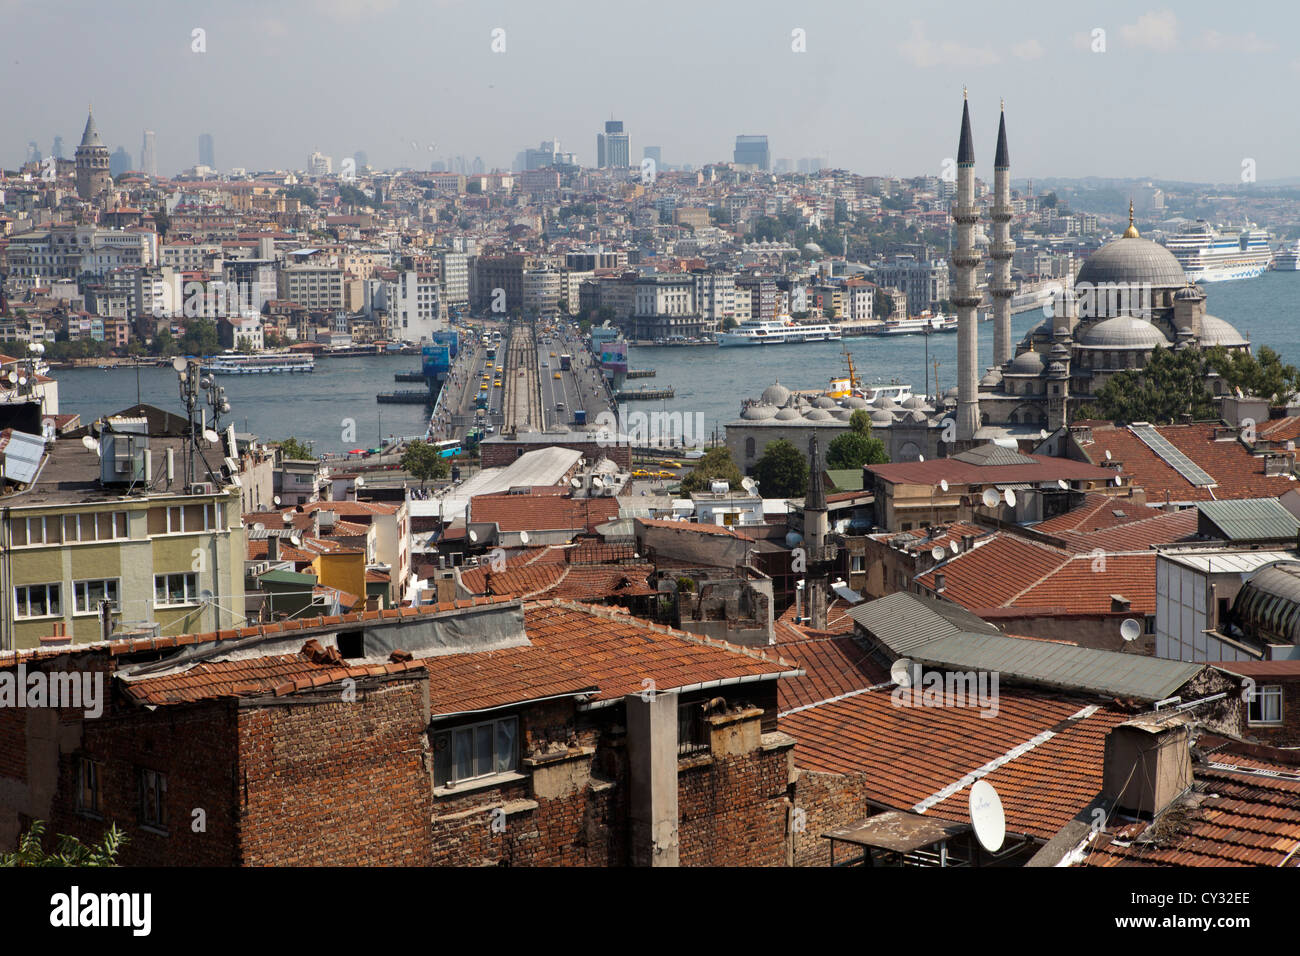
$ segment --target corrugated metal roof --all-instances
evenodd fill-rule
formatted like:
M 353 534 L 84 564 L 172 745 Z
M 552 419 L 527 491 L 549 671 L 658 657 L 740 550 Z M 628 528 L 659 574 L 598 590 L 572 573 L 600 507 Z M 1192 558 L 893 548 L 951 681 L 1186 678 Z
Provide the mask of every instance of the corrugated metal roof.
M 1297 552 L 1276 550 L 1264 551 L 1246 551 L 1235 549 L 1190 549 L 1185 550 L 1161 550 L 1158 554 L 1158 560 L 1167 560 L 1206 573 L 1222 573 L 1227 572 L 1248 573 L 1268 564 L 1284 561 L 1293 561 L 1297 559 Z
M 1197 506 L 1202 516 L 1214 525 L 1227 540 L 1250 539 L 1281 539 L 1294 538 L 1300 530 L 1300 522 L 1276 498 L 1263 498 L 1199 502 Z
M 848 615 L 893 652 L 903 654 L 928 643 L 966 631 L 994 635 L 1000 634 L 997 628 L 968 611 L 950 602 L 916 596 L 906 592 L 897 592 L 850 609 Z
M 1168 660 L 1041 641 L 974 633 L 959 633 L 926 644 L 911 656 L 920 663 L 946 669 L 997 671 L 1002 679 L 1019 679 L 1046 686 L 1149 701 L 1166 699 L 1204 668 L 1203 664 Z
M 0 451 L 3 455 L 3 476 L 10 481 L 22 484 L 30 484 L 36 476 L 45 448 L 45 443 L 43 437 L 7 428 L 4 433 L 0 433 Z

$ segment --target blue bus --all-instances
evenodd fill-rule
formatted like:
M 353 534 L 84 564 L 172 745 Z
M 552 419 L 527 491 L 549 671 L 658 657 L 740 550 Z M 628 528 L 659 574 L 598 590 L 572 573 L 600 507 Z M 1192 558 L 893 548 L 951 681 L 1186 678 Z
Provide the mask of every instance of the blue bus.
M 461 454 L 461 444 L 459 440 L 452 439 L 432 443 L 438 451 L 441 458 L 451 458 Z

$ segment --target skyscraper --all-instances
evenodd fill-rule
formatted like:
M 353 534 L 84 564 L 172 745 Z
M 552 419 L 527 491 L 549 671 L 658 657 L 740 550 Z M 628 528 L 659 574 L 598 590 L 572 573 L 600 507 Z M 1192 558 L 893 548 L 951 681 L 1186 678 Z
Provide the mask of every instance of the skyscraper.
M 143 131 L 141 153 L 141 167 L 143 172 L 150 177 L 158 176 L 157 168 L 155 136 L 154 131 L 147 129 Z
M 111 185 L 110 164 L 109 151 L 100 138 L 93 117 L 93 113 L 88 111 L 88 116 L 81 141 L 75 152 L 76 181 L 78 196 L 83 200 L 92 200 Z
M 734 164 L 756 167 L 760 171 L 768 171 L 770 167 L 770 156 L 767 135 L 738 135 L 736 139 L 733 157 Z
M 662 158 L 661 147 L 657 146 L 646 146 L 643 150 L 643 158 L 651 159 L 654 162 L 657 169 L 662 169 Z
M 199 152 L 198 164 L 216 169 L 215 158 L 214 143 L 212 135 L 208 133 L 204 133 L 199 136 L 198 146 Z
M 64 148 L 63 137 L 60 135 L 56 135 L 53 140 L 52 151 L 52 156 L 57 159 L 64 159 Z
M 621 121 L 610 120 L 605 123 L 605 131 L 597 136 L 597 167 L 602 168 L 627 168 L 630 164 L 630 141 Z
M 110 175 L 115 178 L 132 169 L 132 157 L 121 145 L 110 155 L 109 168 Z
M 980 427 L 977 364 L 978 356 L 977 333 L 977 310 L 982 298 L 978 284 L 977 269 L 983 260 L 974 245 L 974 233 L 979 214 L 974 195 L 974 166 L 975 160 L 968 105 L 964 92 L 962 117 L 957 162 L 957 196 L 951 208 L 951 216 L 956 225 L 957 245 L 951 256 L 957 278 L 956 288 L 950 298 L 958 312 L 958 401 L 956 427 L 958 441 L 971 441 Z

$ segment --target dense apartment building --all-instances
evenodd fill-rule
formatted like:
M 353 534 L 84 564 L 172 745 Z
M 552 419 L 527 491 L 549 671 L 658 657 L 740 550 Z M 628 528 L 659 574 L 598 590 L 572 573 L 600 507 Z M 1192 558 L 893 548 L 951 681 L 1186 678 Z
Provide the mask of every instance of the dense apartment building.
M 332 312 L 344 309 L 344 274 L 340 268 L 308 265 L 285 266 L 280 270 L 278 282 L 279 288 L 278 298 L 293 301 L 312 311 L 325 311 Z
M 674 337 L 697 337 L 703 330 L 702 320 L 695 303 L 695 277 L 689 274 L 659 274 L 639 277 L 635 282 L 632 322 L 634 338 L 642 340 L 663 339 Z
M 877 284 L 900 289 L 906 294 L 908 313 L 914 315 L 929 310 L 937 311 L 941 303 L 949 298 L 949 272 L 947 263 L 939 260 L 921 261 L 912 256 L 899 256 L 894 261 L 878 266 L 875 271 Z

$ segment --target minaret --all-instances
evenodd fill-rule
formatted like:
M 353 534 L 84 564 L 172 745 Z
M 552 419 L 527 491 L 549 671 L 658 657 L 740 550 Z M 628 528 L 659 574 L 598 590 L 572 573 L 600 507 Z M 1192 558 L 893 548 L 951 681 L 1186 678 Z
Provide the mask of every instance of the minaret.
M 974 167 L 975 159 L 966 91 L 963 90 L 963 112 L 957 162 L 957 194 L 951 210 L 957 233 L 957 246 L 951 258 L 957 274 L 956 292 L 950 296 L 958 314 L 958 403 L 956 424 L 958 441 L 971 441 L 980 426 L 978 402 L 977 345 L 977 311 L 981 298 L 976 271 L 982 261 L 974 246 L 974 230 L 979 216 L 974 197 Z
M 830 597 L 830 561 L 836 549 L 826 547 L 829 530 L 828 509 L 822 472 L 822 462 L 816 434 L 810 438 L 810 472 L 804 507 L 804 537 L 809 563 L 809 573 L 806 579 L 806 593 L 811 627 L 823 630 L 827 625 L 826 611 Z
M 993 262 L 993 279 L 989 291 L 993 299 L 994 337 L 994 366 L 999 367 L 1012 359 L 1013 345 L 1011 338 L 1011 300 L 1014 290 L 1011 280 L 1011 262 L 1015 247 L 1010 237 L 1010 222 L 1013 214 L 1010 201 L 1009 162 L 1005 124 L 1004 107 L 1000 119 L 994 166 L 994 202 L 991 212 L 993 232 L 989 255 Z

